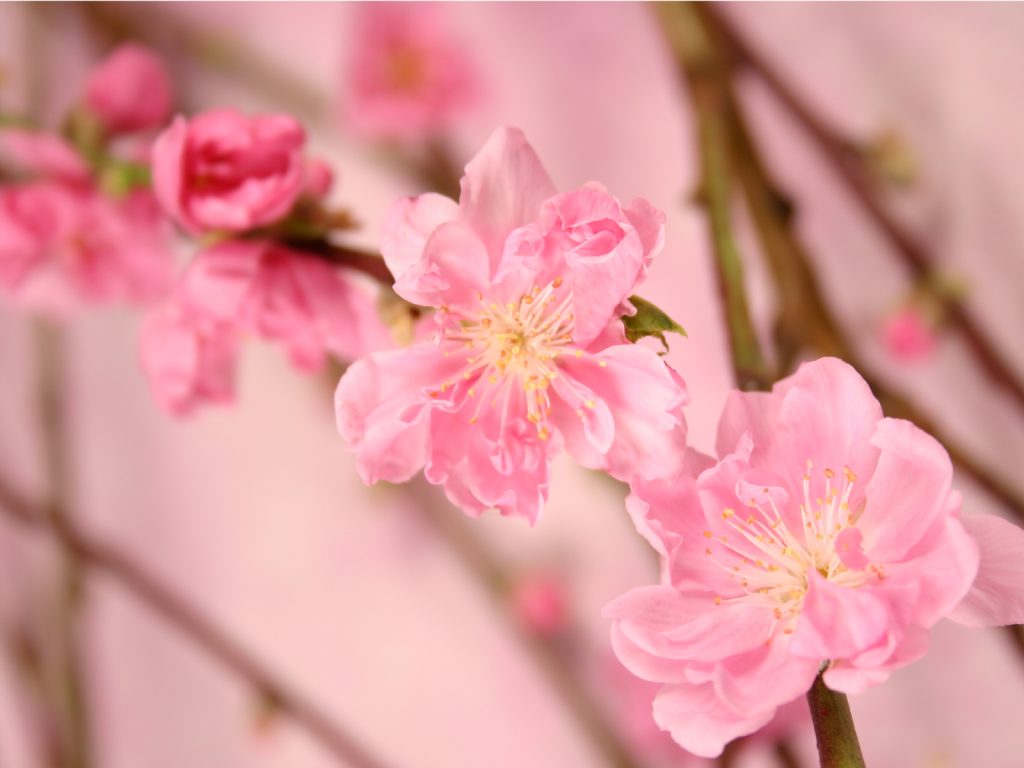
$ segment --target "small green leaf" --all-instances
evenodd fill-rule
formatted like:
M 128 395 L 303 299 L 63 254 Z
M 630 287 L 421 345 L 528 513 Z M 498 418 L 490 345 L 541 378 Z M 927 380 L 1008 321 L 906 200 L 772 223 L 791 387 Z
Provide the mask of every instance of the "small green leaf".
M 662 310 L 653 304 L 636 296 L 631 296 L 629 300 L 636 309 L 636 314 L 622 317 L 627 339 L 634 343 L 645 337 L 655 337 L 659 339 L 667 352 L 669 348 L 664 333 L 676 333 L 683 336 L 687 335 L 685 329 L 672 319 Z

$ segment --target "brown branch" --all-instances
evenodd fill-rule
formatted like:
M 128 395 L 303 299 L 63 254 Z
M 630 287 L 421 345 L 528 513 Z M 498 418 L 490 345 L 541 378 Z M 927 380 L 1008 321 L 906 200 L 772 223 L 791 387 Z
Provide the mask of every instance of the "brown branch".
M 225 633 L 206 617 L 128 557 L 114 548 L 93 539 L 69 524 L 58 526 L 0 479 L 0 511 L 21 527 L 46 531 L 55 538 L 62 548 L 94 571 L 104 573 L 224 666 L 251 686 L 261 699 L 299 725 L 330 754 L 352 768 L 384 768 L 386 764 L 370 754 L 353 735 L 343 730 L 314 704 L 269 671 L 248 651 Z
M 868 216 L 893 245 L 893 251 L 920 282 L 928 281 L 934 268 L 935 259 L 921 242 L 901 225 L 886 209 L 874 185 L 861 153 L 854 144 L 846 140 L 805 102 L 766 58 L 759 54 L 728 19 L 728 13 L 718 9 L 713 2 L 703 5 L 704 12 L 735 56 L 764 82 L 814 140 L 837 176 L 862 206 Z M 941 296 L 948 322 L 959 330 L 977 362 L 991 380 L 1011 397 L 1019 407 L 1024 408 L 1024 387 L 1019 374 L 992 342 L 960 302 L 949 296 Z

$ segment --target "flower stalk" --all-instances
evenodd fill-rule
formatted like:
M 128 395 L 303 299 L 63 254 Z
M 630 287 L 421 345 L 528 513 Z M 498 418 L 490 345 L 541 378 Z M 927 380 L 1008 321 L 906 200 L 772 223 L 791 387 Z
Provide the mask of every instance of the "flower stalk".
M 865 764 L 853 722 L 847 697 L 828 688 L 819 674 L 808 694 L 808 701 L 817 741 L 821 768 L 864 768 Z

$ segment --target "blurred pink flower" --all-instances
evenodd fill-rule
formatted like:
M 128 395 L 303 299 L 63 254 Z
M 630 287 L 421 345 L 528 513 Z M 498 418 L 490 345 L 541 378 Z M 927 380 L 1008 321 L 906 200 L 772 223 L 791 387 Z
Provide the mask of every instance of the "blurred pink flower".
M 886 319 L 882 328 L 883 343 L 891 356 L 901 362 L 915 362 L 929 357 L 935 350 L 937 343 L 934 328 L 927 322 L 919 308 L 909 305 L 895 312 Z
M 389 3 L 359 6 L 351 38 L 352 46 L 347 97 L 347 118 L 356 131 L 375 139 L 422 139 L 434 137 L 447 129 L 479 100 L 481 90 L 475 65 L 464 48 L 445 25 L 440 9 L 426 5 Z
M 84 104 L 104 125 L 110 133 L 127 133 L 158 128 L 168 119 L 172 105 L 172 90 L 169 77 L 162 61 L 153 51 L 139 44 L 127 43 L 115 49 L 90 74 L 85 85 Z
M 665 556 L 662 585 L 635 589 L 608 606 L 614 647 L 622 663 L 642 678 L 664 684 L 654 703 L 654 720 L 688 750 L 703 756 L 718 756 L 726 742 L 759 729 L 772 718 L 779 706 L 804 694 L 826 660 L 825 684 L 850 694 L 887 679 L 891 671 L 924 655 L 930 627 L 943 617 L 974 624 L 1014 623 L 1024 619 L 1024 531 L 997 518 L 978 516 L 960 519 L 960 495 L 950 489 L 952 470 L 948 454 L 935 440 L 908 422 L 885 418 L 865 382 L 850 366 L 834 358 L 807 364 L 768 393 L 733 393 L 718 426 L 718 462 L 694 455 L 694 471 L 706 467 L 696 479 L 635 481 L 628 505 L 639 529 Z
M 545 636 L 557 635 L 567 629 L 569 618 L 565 586 L 559 578 L 550 574 L 535 573 L 525 575 L 514 584 L 512 590 L 512 602 L 515 613 L 521 625 L 531 632 Z
M 345 361 L 394 345 L 390 334 L 377 315 L 375 288 L 360 275 L 269 241 L 227 241 L 201 252 L 185 269 L 170 306 L 157 311 L 142 341 L 143 366 L 161 403 L 174 413 L 188 412 L 200 400 L 229 401 L 238 339 L 249 334 L 281 343 L 294 365 L 308 371 L 321 367 L 330 353 Z
M 172 300 L 148 314 L 143 323 L 140 336 L 140 363 L 156 399 L 165 410 L 179 416 L 189 413 L 198 405 L 206 403 L 230 403 L 234 397 L 234 383 L 239 341 L 237 333 L 229 328 L 220 327 L 192 314 Z
M 151 194 L 139 190 L 121 199 L 107 198 L 90 189 L 48 181 L 39 181 L 0 188 L 0 283 L 6 290 L 35 304 L 62 305 L 76 297 L 95 302 L 128 301 L 144 303 L 160 298 L 170 286 L 173 264 L 165 222 Z M 48 285 L 41 291 L 29 290 L 28 282 L 37 280 Z
M 6 163 L 17 173 L 32 176 L 41 176 L 72 184 L 87 185 L 90 179 L 90 171 L 88 166 L 76 150 L 60 137 L 52 134 L 18 129 L 2 129 L 0 133 L 0 160 Z
M 242 232 L 273 223 L 286 216 L 303 190 L 304 166 L 302 155 L 305 138 L 303 127 L 291 117 L 283 114 L 246 117 L 230 108 L 203 112 L 189 120 L 179 116 L 155 141 L 152 158 L 154 191 L 167 213 L 194 234 L 210 231 Z
M 685 428 L 681 410 L 688 397 L 681 379 L 650 348 L 626 343 L 619 315 L 631 311 L 627 300 L 663 239 L 663 215 L 641 199 L 625 208 L 596 184 L 560 196 L 520 131 L 500 128 L 466 168 L 459 204 L 434 193 L 397 202 L 386 225 L 382 251 L 401 297 L 434 308 L 438 331 L 435 341 L 374 355 L 353 365 L 339 383 L 336 400 L 339 431 L 357 454 L 357 468 L 366 482 L 407 480 L 423 466 L 428 482 L 443 485 L 452 501 L 473 516 L 493 507 L 535 521 L 546 498 L 551 458 L 564 446 L 581 463 L 627 480 L 636 473 L 660 477 L 678 471 L 685 448 Z

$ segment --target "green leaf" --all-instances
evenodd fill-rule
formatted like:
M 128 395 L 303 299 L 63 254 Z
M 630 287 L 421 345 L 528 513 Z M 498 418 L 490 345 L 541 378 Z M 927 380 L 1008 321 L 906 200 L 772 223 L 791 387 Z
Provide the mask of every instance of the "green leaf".
M 665 333 L 676 333 L 683 336 L 687 335 L 685 329 L 672 319 L 662 310 L 653 304 L 637 296 L 631 296 L 629 300 L 636 309 L 636 314 L 631 316 L 625 316 L 621 318 L 624 324 L 626 336 L 629 341 L 634 343 L 645 337 L 656 337 L 662 344 L 667 352 L 669 348 Z

